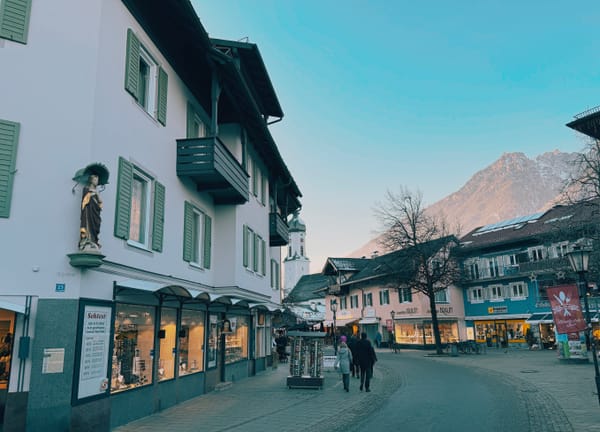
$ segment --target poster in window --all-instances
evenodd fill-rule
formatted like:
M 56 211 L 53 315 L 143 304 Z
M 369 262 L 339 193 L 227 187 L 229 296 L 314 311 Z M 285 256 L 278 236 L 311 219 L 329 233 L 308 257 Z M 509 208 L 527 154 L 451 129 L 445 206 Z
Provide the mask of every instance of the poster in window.
M 108 388 L 108 379 L 107 375 L 109 355 L 110 339 L 110 327 L 112 314 L 111 307 L 107 307 L 90 305 L 85 305 L 84 312 L 81 345 L 79 377 L 78 396 L 79 399 L 105 393 Z

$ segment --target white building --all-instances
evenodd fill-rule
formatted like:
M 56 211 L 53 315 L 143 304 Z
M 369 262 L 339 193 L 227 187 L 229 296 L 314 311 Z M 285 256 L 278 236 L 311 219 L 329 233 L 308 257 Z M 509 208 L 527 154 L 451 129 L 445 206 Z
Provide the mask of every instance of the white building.
M 255 44 L 209 39 L 189 0 L 56 0 L 52 1 L 0 0 L 0 187 L 0 337 L 10 352 L 0 359 L 0 385 L 4 430 L 106 430 L 211 390 L 224 381 L 243 378 L 267 367 L 270 356 L 270 312 L 280 307 L 280 247 L 288 244 L 287 217 L 300 207 L 300 193 L 268 129 L 269 120 L 284 116 L 258 48 Z M 100 174 L 99 194 L 103 202 L 98 248 L 79 248 L 83 184 L 91 172 Z

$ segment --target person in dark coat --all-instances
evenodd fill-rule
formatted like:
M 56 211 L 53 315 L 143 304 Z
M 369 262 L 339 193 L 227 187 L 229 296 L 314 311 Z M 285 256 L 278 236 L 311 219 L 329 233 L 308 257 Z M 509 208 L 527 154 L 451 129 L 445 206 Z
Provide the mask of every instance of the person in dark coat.
M 360 390 L 362 391 L 364 386 L 365 392 L 370 392 L 370 383 L 373 371 L 373 367 L 377 360 L 376 354 L 374 349 L 367 337 L 367 333 L 361 333 L 361 339 L 356 344 L 355 352 L 360 368 Z
M 353 361 L 350 366 L 352 377 L 360 378 L 360 370 L 357 357 L 355 351 L 358 340 L 354 334 L 352 334 L 349 339 L 347 343 L 348 347 L 350 350 L 352 355 Z

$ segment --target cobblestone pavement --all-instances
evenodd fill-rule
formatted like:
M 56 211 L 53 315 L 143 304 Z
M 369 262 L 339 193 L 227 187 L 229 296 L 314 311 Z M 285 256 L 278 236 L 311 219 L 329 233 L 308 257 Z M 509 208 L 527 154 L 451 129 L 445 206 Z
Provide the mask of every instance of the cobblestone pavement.
M 350 393 L 344 392 L 338 373 L 325 371 L 325 385 L 323 389 L 288 389 L 285 384 L 288 371 L 287 365 L 282 364 L 275 370 L 267 370 L 253 377 L 236 382 L 229 388 L 197 397 L 155 414 L 114 429 L 115 432 L 145 431 L 250 432 L 258 431 L 297 432 L 301 431 L 320 432 L 340 432 L 376 411 L 402 386 L 402 362 L 404 358 L 416 358 L 431 362 L 445 362 L 471 368 L 481 368 L 484 373 L 499 377 L 519 391 L 519 396 L 529 413 L 529 432 L 559 432 L 600 431 L 600 407 L 595 393 L 594 372 L 591 364 L 561 364 L 552 351 L 504 350 L 491 349 L 485 354 L 478 355 L 442 356 L 430 356 L 427 352 L 406 350 L 394 355 L 383 349 L 378 352 L 379 360 L 374 372 L 373 392 L 358 392 L 358 380 L 351 378 Z

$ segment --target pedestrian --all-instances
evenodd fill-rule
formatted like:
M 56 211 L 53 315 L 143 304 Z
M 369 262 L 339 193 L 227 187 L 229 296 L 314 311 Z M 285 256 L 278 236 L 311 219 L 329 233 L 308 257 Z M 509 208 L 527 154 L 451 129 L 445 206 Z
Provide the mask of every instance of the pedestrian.
M 356 355 L 356 345 L 358 341 L 357 337 L 352 333 L 347 343 L 352 355 L 353 360 L 350 366 L 351 370 L 352 377 L 360 378 L 360 370 L 358 362 L 358 359 Z
M 377 331 L 375 339 L 376 344 L 377 348 L 381 348 L 382 336 L 380 332 L 378 331 Z
M 342 381 L 345 392 L 349 392 L 349 384 L 350 368 L 353 361 L 352 354 L 346 342 L 347 340 L 346 336 L 341 335 L 340 340 L 340 344 L 334 367 L 337 371 L 338 367 L 342 376 Z
M 362 391 L 364 386 L 365 392 L 370 392 L 370 383 L 373 371 L 373 367 L 377 360 L 374 348 L 367 338 L 367 334 L 363 332 L 360 339 L 356 345 L 356 354 L 360 368 L 360 390 Z

